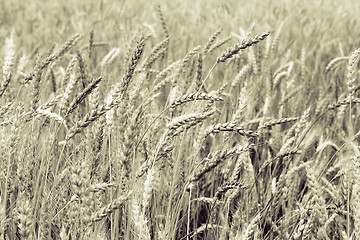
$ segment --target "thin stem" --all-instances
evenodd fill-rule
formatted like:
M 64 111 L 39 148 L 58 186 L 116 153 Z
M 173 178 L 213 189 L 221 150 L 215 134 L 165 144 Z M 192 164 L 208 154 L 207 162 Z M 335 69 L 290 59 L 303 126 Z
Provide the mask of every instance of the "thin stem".
M 188 214 L 187 229 L 187 240 L 189 240 L 190 230 L 190 222 L 191 206 L 191 195 L 193 186 L 192 182 L 191 185 L 188 187 L 190 188 L 189 193 L 189 199 Z

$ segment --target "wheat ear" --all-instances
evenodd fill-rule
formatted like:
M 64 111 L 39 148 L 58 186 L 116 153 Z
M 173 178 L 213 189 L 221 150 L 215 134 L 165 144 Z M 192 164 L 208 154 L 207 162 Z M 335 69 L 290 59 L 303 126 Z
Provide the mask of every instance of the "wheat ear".
M 15 32 L 13 30 L 10 37 L 11 38 L 6 39 L 6 45 L 5 47 L 6 51 L 6 55 L 4 60 L 3 69 L 3 82 L 0 88 L 0 98 L 1 98 L 8 86 L 11 80 L 12 76 L 12 68 L 14 61 L 15 55 L 15 51 L 14 36 Z
M 256 44 L 265 39 L 271 33 L 268 31 L 261 34 L 262 35 L 257 35 L 252 39 L 247 39 L 240 43 L 235 44 L 233 47 L 229 47 L 226 51 L 222 52 L 222 53 L 217 59 L 217 63 L 224 62 L 228 59 L 232 57 L 236 54 L 240 52 L 240 51 Z

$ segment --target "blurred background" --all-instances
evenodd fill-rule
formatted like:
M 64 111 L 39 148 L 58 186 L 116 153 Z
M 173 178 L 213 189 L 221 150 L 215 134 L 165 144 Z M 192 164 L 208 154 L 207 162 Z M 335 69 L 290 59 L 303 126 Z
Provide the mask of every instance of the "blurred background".
M 104 41 L 112 46 L 121 46 L 137 31 L 144 31 L 159 39 L 163 37 L 160 23 L 155 9 L 159 3 L 170 31 L 172 54 L 175 59 L 182 56 L 188 49 L 205 42 L 214 31 L 220 28 L 224 28 L 224 33 L 241 35 L 242 30 L 247 30 L 254 24 L 254 32 L 262 32 L 266 30 L 274 31 L 284 22 L 282 37 L 283 47 L 290 43 L 304 47 L 308 53 L 320 47 L 326 48 L 335 55 L 343 55 L 338 51 L 343 51 L 347 53 L 360 45 L 360 33 L 358 13 L 360 12 L 360 2 L 355 0 L 340 1 L 334 0 L 324 1 L 316 0 L 294 1 L 285 0 L 275 1 L 270 0 L 258 1 L 229 0 L 225 1 L 203 0 L 194 1 L 186 0 L 182 1 L 114 0 L 90 1 L 80 0 L 76 1 L 70 0 L 55 1 L 35 0 L 2 0 L 0 4 L 0 43 L 15 29 L 17 44 L 21 45 L 22 49 L 35 50 L 39 45 L 49 47 L 54 43 L 60 44 L 76 33 L 87 35 L 92 28 L 95 34 L 95 41 Z M 347 49 L 339 48 L 339 42 Z

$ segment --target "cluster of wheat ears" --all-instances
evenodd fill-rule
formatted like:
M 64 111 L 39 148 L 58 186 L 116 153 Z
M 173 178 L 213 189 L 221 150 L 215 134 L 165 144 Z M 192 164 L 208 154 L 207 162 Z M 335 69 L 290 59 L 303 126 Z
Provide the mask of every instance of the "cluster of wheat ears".
M 1 146 L 0 183 L 0 239 L 265 239 L 360 239 L 360 164 L 358 102 L 358 61 L 360 49 L 324 64 L 323 76 L 339 79 L 320 92 L 309 68 L 305 48 L 296 60 L 290 51 L 281 55 L 277 49 L 283 26 L 275 30 L 256 34 L 250 28 L 239 40 L 232 37 L 219 37 L 224 33 L 220 28 L 202 45 L 189 50 L 183 58 L 174 61 L 170 57 L 171 36 L 164 16 L 158 7 L 158 15 L 163 29 L 162 38 L 157 45 L 153 36 L 138 32 L 127 45 L 127 52 L 120 48 L 113 48 L 104 56 L 99 57 L 98 52 L 105 46 L 96 40 L 93 30 L 87 35 L 76 34 L 61 46 L 55 46 L 44 53 L 28 54 L 17 52 L 15 31 L 5 40 L 2 67 L 0 119 Z

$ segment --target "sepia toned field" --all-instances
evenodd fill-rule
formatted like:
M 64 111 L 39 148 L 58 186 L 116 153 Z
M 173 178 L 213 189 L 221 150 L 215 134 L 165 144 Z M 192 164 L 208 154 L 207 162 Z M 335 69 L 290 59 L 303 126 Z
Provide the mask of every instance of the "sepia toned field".
M 360 2 L 353 0 L 342 2 L 334 0 L 276 1 L 204 1 L 142 1 L 86 1 L 0 0 L 0 136 L 0 239 L 62 239 L 187 240 L 218 239 L 222 240 L 257 239 L 360 239 L 360 77 L 359 57 L 360 51 Z

